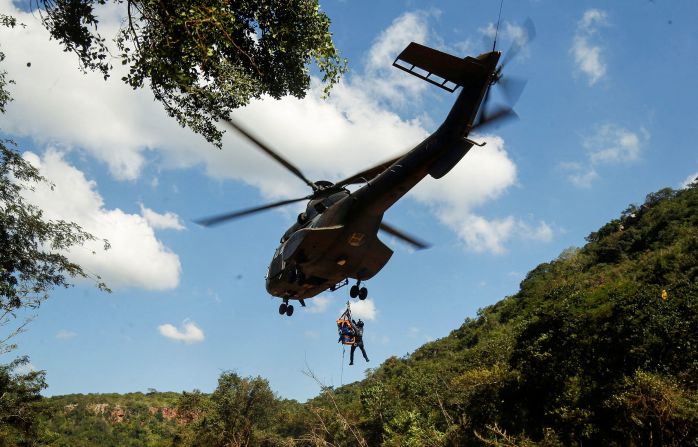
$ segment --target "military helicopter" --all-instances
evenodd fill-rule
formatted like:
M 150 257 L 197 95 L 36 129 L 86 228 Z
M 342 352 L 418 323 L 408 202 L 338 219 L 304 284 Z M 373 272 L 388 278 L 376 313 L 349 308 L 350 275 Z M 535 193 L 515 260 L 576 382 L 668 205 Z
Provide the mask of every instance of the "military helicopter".
M 274 208 L 308 200 L 305 211 L 299 214 L 297 220 L 283 235 L 270 263 L 266 277 L 266 291 L 283 300 L 279 307 L 279 314 L 291 316 L 294 310 L 291 300 L 296 300 L 305 308 L 305 300 L 328 289 L 332 291 L 356 281 L 349 289 L 349 296 L 364 300 L 369 292 L 362 282 L 372 278 L 385 266 L 393 253 L 378 237 L 379 229 L 421 250 L 428 244 L 382 221 L 384 213 L 428 174 L 438 180 L 450 171 L 473 146 L 484 146 L 467 137 L 474 130 L 517 116 L 511 107 L 499 107 L 491 111 L 488 107 L 490 88 L 496 84 L 501 86 L 505 97 L 513 105 L 526 82 L 503 76 L 502 69 L 522 47 L 522 43 L 514 42 L 499 66 L 501 52 L 496 51 L 496 36 L 493 50 L 475 57 L 461 58 L 412 42 L 394 59 L 393 66 L 452 93 L 460 87 L 461 91 L 446 118 L 437 130 L 407 153 L 334 183 L 325 180 L 311 181 L 295 166 L 261 141 L 241 125 L 231 120 L 226 123 L 312 188 L 312 193 L 303 197 L 290 199 L 198 220 L 200 225 L 211 226 Z M 529 40 L 536 34 L 532 24 L 528 19 L 526 27 Z M 352 192 L 347 187 L 351 185 L 363 185 Z

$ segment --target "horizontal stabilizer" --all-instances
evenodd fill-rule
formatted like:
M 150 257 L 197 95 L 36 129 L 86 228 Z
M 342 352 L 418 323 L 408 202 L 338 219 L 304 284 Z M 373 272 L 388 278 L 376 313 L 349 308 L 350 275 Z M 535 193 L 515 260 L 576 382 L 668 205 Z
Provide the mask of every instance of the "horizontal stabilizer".
M 452 93 L 458 87 L 463 85 L 470 76 L 481 76 L 486 73 L 485 68 L 478 60 L 470 57 L 462 59 L 440 51 L 412 42 L 406 47 L 394 61 L 392 65 Z

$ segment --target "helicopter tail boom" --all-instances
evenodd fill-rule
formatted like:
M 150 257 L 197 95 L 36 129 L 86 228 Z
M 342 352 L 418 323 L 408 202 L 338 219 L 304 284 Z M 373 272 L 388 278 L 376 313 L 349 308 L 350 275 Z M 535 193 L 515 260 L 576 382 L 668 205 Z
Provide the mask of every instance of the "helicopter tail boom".
M 477 59 L 471 57 L 461 58 L 412 42 L 398 55 L 392 65 L 451 93 L 473 76 L 482 76 L 486 74 L 486 67 Z

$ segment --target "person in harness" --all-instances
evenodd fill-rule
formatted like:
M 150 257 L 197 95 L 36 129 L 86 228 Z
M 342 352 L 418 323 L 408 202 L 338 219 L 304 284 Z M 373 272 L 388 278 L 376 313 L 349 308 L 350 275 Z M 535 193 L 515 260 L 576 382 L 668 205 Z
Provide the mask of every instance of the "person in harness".
M 339 337 L 338 342 L 344 345 L 351 345 L 355 342 L 354 332 L 354 328 L 352 324 L 352 320 L 350 310 L 348 306 L 347 308 L 339 318 L 337 321 L 337 328 Z
M 366 362 L 369 362 L 364 346 L 363 341 L 363 336 L 364 324 L 362 320 L 355 321 L 352 319 L 354 330 L 354 341 L 351 347 L 350 354 L 350 361 L 349 365 L 353 365 L 354 353 L 357 346 L 360 348 L 364 358 Z

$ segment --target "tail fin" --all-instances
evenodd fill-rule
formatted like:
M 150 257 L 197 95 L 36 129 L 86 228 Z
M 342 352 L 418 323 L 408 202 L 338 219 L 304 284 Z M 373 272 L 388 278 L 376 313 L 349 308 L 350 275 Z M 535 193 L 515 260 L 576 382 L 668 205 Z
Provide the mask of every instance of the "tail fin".
M 398 56 L 392 65 L 432 84 L 451 92 L 455 91 L 457 87 L 464 85 L 471 76 L 481 77 L 487 73 L 485 65 L 477 59 L 471 57 L 461 58 L 412 42 Z M 416 69 L 426 72 L 426 74 L 419 73 Z

